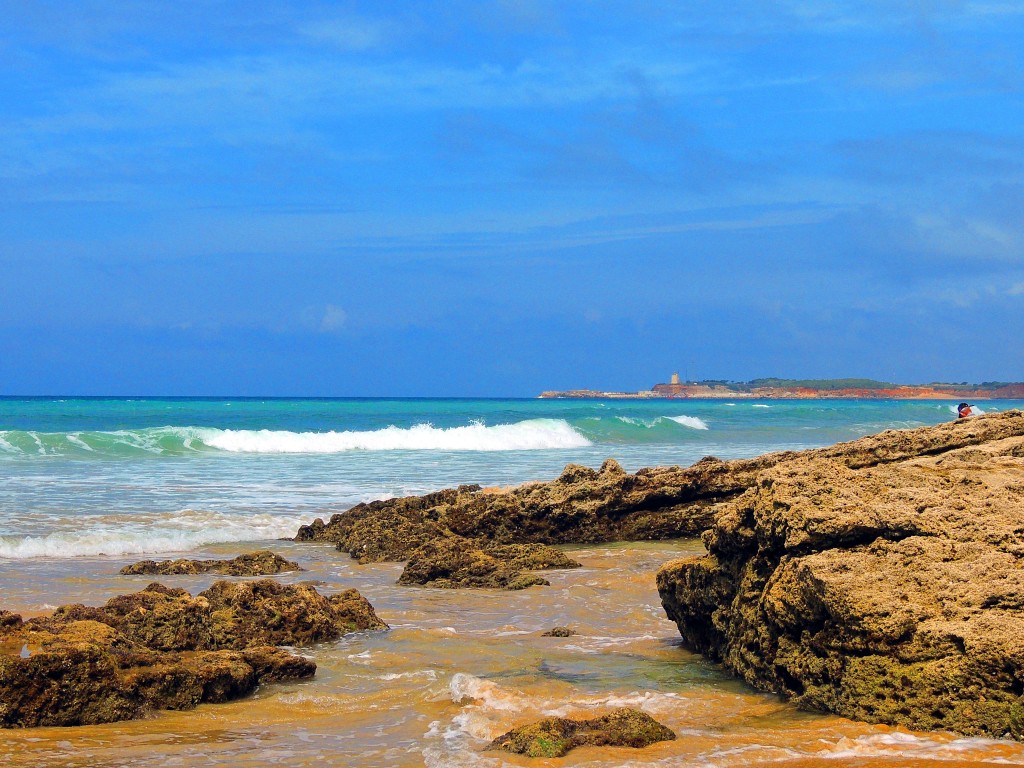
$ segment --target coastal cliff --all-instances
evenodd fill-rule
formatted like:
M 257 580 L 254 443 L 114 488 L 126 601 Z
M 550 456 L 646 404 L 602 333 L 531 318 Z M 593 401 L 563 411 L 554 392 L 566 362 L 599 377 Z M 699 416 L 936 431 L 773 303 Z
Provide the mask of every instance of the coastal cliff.
M 658 573 L 658 586 L 667 614 L 678 626 L 685 645 L 719 662 L 757 688 L 790 696 L 796 704 L 865 721 L 996 736 L 1024 737 L 1024 412 L 1012 411 L 914 430 L 893 431 L 820 450 L 762 457 L 760 469 L 738 469 L 748 488 L 719 505 L 713 526 L 704 535 L 709 554 L 668 564 Z

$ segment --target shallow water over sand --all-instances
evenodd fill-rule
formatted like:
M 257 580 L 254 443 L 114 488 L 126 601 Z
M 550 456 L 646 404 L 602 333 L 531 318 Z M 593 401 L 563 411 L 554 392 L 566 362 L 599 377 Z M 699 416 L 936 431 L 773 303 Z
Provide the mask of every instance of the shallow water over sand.
M 451 591 L 395 586 L 400 564 L 360 565 L 328 546 L 275 541 L 252 545 L 222 545 L 189 554 L 194 557 L 229 557 L 264 545 L 302 564 L 309 572 L 276 577 L 285 581 L 318 580 L 324 593 L 355 586 L 369 599 L 392 630 L 356 635 L 303 650 L 318 661 L 317 677 L 301 683 L 266 686 L 250 699 L 183 712 L 159 712 L 142 721 L 65 729 L 47 728 L 0 732 L 0 764 L 11 766 L 245 765 L 474 766 L 758 766 L 906 766 L 1024 764 L 1024 743 L 917 733 L 798 711 L 775 696 L 756 692 L 680 646 L 675 626 L 665 618 L 654 583 L 655 570 L 665 561 L 704 550 L 698 541 L 628 544 L 568 549 L 585 568 L 547 573 L 552 585 L 518 592 Z M 639 706 L 675 731 L 679 739 L 641 750 L 584 747 L 557 761 L 534 760 L 481 751 L 490 740 L 512 727 L 550 714 L 592 718 L 616 706 Z M 143 588 L 153 577 L 118 577 L 118 569 L 135 558 L 88 558 L 71 561 L 38 559 L 5 568 L 3 606 L 29 614 L 39 612 L 41 594 L 54 603 L 100 603 L 113 595 Z M 160 577 L 161 582 L 199 592 L 215 579 L 208 576 Z M 543 630 L 567 624 L 579 633 L 569 638 L 541 637 Z

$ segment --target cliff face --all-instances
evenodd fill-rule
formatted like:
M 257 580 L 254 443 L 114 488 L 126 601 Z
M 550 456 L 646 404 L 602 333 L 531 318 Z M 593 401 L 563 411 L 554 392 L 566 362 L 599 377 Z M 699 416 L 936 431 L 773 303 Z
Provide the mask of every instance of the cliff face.
M 891 432 L 817 451 L 776 455 L 777 461 L 756 471 L 746 491 L 721 505 L 712 529 L 705 534 L 709 555 L 670 563 L 658 575 L 658 586 L 668 616 L 677 623 L 686 646 L 718 661 L 756 687 L 790 696 L 800 705 L 867 721 L 1024 739 L 1024 413 L 1014 411 L 915 430 Z

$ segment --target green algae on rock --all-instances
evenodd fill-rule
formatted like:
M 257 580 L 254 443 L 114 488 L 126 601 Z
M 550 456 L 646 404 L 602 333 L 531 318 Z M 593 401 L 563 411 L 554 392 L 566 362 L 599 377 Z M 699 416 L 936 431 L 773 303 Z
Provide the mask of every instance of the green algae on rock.
M 503 545 L 451 536 L 425 542 L 412 553 L 397 583 L 423 585 L 442 588 L 492 588 L 516 590 L 536 585 L 548 585 L 549 581 L 529 571 L 547 569 L 576 568 L 582 565 L 555 548 L 539 544 L 519 544 Z
M 230 560 L 194 560 L 182 559 L 161 561 L 145 560 L 123 567 L 120 571 L 120 575 L 189 575 L 209 573 L 233 576 L 248 576 L 271 575 L 304 570 L 296 563 L 267 550 L 262 550 L 256 552 L 244 554 Z
M 415 549 L 427 542 L 451 536 L 486 540 L 496 544 L 561 544 L 673 538 L 696 535 L 710 525 L 714 504 L 734 491 L 705 483 L 696 495 L 694 478 L 705 475 L 716 460 L 693 469 L 667 468 L 641 470 L 634 475 L 625 473 L 619 464 L 610 458 L 597 470 L 569 464 L 558 479 L 550 482 L 535 482 L 507 489 L 484 489 L 477 485 L 466 485 L 429 494 L 360 504 L 324 523 L 321 519 L 300 528 L 295 541 L 330 541 L 362 562 L 407 560 Z
M 50 616 L 23 621 L 18 615 L 0 610 L 0 727 L 66 726 L 140 718 L 154 709 L 190 709 L 204 702 L 220 702 L 247 696 L 260 684 L 313 676 L 317 667 L 313 661 L 272 646 L 279 644 L 298 645 L 336 638 L 355 630 L 385 628 L 367 601 L 353 589 L 327 598 L 308 585 L 281 585 L 269 580 L 237 584 L 221 581 L 194 598 L 185 591 L 153 584 L 141 592 L 112 598 L 102 607 L 62 606 Z
M 602 717 L 586 720 L 580 720 L 552 717 L 512 730 L 493 740 L 487 749 L 504 751 L 535 758 L 539 757 L 548 758 L 562 757 L 574 748 L 582 746 L 612 746 L 642 748 L 658 742 L 676 740 L 676 734 L 643 711 L 630 708 L 622 708 Z
M 667 615 L 677 623 L 686 646 L 718 661 L 756 687 L 790 696 L 799 705 L 864 721 L 1024 739 L 1024 426 L 1024 413 L 1013 411 L 914 430 L 890 432 L 821 450 L 795 454 L 759 472 L 748 490 L 725 505 L 705 539 L 708 555 L 670 563 L 658 573 L 658 586 Z
M 573 629 L 563 626 L 557 626 L 540 634 L 541 636 L 562 638 L 574 636 L 578 633 Z

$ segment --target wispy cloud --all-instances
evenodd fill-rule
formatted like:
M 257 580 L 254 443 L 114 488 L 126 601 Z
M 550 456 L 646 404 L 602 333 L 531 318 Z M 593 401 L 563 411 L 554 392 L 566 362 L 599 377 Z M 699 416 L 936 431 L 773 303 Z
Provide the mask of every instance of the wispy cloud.
M 299 23 L 298 31 L 312 40 L 327 44 L 343 51 L 360 52 L 382 47 L 392 42 L 396 34 L 394 27 L 383 21 L 373 21 L 352 16 L 346 16 Z
M 325 306 L 318 328 L 321 333 L 334 333 L 339 331 L 344 328 L 348 319 L 348 315 L 346 311 L 338 305 L 333 304 L 329 304 Z

